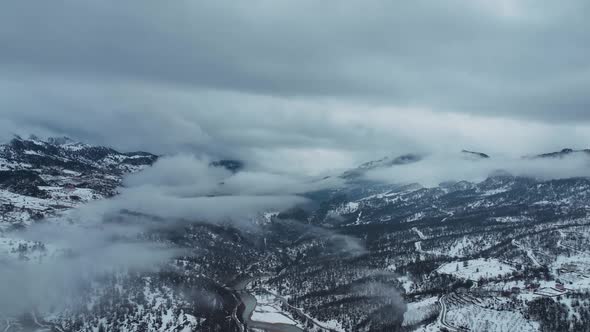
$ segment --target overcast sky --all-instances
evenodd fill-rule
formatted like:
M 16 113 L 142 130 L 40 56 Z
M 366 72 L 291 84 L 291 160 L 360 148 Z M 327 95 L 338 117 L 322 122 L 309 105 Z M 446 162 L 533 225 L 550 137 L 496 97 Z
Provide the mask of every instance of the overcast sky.
M 564 147 L 582 148 L 590 146 L 590 50 L 588 46 L 590 1 L 580 0 L 544 2 L 523 0 L 367 1 L 266 0 L 254 1 L 58 0 L 37 2 L 10 0 L 0 3 L 0 129 L 2 140 L 13 134 L 66 135 L 93 143 L 110 145 L 123 150 L 145 150 L 157 153 L 194 152 L 219 157 L 236 157 L 268 168 L 314 173 L 333 168 L 343 168 L 384 155 L 417 152 L 458 151 L 464 148 L 495 154 L 525 154 L 555 150 Z

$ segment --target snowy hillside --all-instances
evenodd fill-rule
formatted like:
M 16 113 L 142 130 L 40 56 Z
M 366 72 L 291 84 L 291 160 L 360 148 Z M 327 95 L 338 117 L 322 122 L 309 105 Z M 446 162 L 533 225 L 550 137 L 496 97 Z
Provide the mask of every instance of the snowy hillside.
M 159 217 L 126 210 L 119 215 L 82 231 L 81 245 L 75 250 L 49 238 L 46 242 L 15 236 L 19 229 L 42 225 L 59 234 L 80 230 L 70 228 L 68 214 L 87 203 L 116 195 L 124 176 L 150 166 L 158 157 L 145 153 L 125 153 L 66 140 L 15 140 L 1 147 L 0 196 L 1 219 L 0 256 L 3 262 L 28 269 L 50 266 L 75 259 L 89 248 L 93 266 L 127 257 L 133 263 L 147 259 L 150 268 L 139 271 L 119 268 L 91 278 L 76 279 L 76 292 L 63 309 L 36 304 L 22 315 L 7 315 L 0 328 L 10 332 L 40 329 L 59 331 L 241 331 L 311 331 L 315 332 L 352 331 L 490 331 L 590 331 L 590 206 L 590 180 L 586 178 L 539 179 L 496 172 L 479 183 L 461 180 L 428 187 L 418 183 L 388 184 L 363 181 L 358 177 L 349 178 L 343 186 L 303 194 L 306 204 L 286 211 L 261 211 L 257 217 L 243 216 L 241 228 L 231 223 L 188 220 L 165 227 Z M 245 171 L 241 162 L 226 160 L 204 166 L 228 169 L 224 174 L 239 177 Z M 140 253 L 154 256 L 153 246 L 172 250 L 154 264 Z M 399 162 L 419 162 L 392 158 L 363 167 L 394 167 Z M 135 233 L 129 231 L 137 220 L 151 225 Z M 486 156 L 466 151 L 468 161 Z M 67 270 L 58 280 L 85 273 L 71 273 Z M 19 283 L 14 281 L 2 290 L 9 290 Z
M 52 138 L 45 140 L 15 138 L 7 144 L 0 145 L 0 223 L 0 227 L 18 224 L 26 224 L 77 206 L 83 203 L 115 195 L 124 175 L 142 170 L 155 162 L 158 156 L 143 152 L 121 153 L 109 148 L 89 145 L 72 141 L 66 138 Z

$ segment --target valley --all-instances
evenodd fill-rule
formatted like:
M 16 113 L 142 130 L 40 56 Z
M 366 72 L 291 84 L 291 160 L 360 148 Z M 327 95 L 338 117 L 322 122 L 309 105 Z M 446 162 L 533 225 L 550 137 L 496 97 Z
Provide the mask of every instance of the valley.
M 417 184 L 387 184 L 348 179 L 343 186 L 303 194 L 308 204 L 281 211 L 263 211 L 246 223 L 217 222 L 196 219 L 163 225 L 161 218 L 124 209 L 98 224 L 148 222 L 151 226 L 120 240 L 135 242 L 139 238 L 178 252 L 160 261 L 158 269 L 120 270 L 73 279 L 77 289 L 59 308 L 23 303 L 28 315 L 3 314 L 2 331 L 23 331 L 34 325 L 36 330 L 73 331 L 267 331 L 272 332 L 339 331 L 588 331 L 590 314 L 590 204 L 590 180 L 583 178 L 540 180 L 503 174 L 477 182 L 455 182 L 427 188 Z M 114 164 L 105 168 L 96 160 L 84 165 L 69 160 L 55 143 L 20 140 L 12 145 L 27 147 L 4 155 L 7 172 L 30 171 L 32 175 L 2 183 L 0 207 L 5 211 L 0 238 L 0 253 L 5 261 L 25 268 L 67 262 L 77 254 L 62 243 L 32 241 L 18 235 L 18 230 L 43 226 L 68 231 L 78 208 L 116 195 L 126 174 L 148 167 L 158 158 L 152 157 L 123 170 Z M 35 154 L 36 165 L 27 158 Z

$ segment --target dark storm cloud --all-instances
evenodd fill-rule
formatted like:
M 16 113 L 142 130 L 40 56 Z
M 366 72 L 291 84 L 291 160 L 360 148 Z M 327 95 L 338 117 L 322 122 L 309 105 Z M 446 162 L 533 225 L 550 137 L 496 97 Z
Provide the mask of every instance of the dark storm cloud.
M 5 137 L 16 131 L 67 135 L 124 149 L 144 149 L 162 153 L 181 148 L 219 155 L 274 162 L 286 160 L 300 170 L 314 161 L 322 165 L 348 166 L 366 157 L 365 151 L 399 153 L 424 149 L 453 149 L 470 148 L 526 151 L 536 146 L 538 151 L 579 144 L 584 148 L 589 113 L 590 58 L 586 43 L 589 24 L 583 15 L 590 9 L 586 1 L 546 4 L 526 0 L 380 1 L 345 3 L 333 1 L 252 1 L 246 2 L 192 1 L 84 1 L 62 0 L 49 2 L 8 1 L 0 5 L 0 89 L 0 127 Z
M 18 66 L 31 71 L 42 71 L 179 83 L 203 87 L 288 96 L 343 96 L 403 105 L 433 106 L 447 110 L 565 120 L 589 119 L 587 86 L 590 82 L 590 58 L 586 47 L 588 24 L 583 14 L 590 8 L 586 1 L 546 4 L 523 0 L 431 1 L 396 2 L 380 1 L 345 3 L 330 1 L 259 1 L 240 3 L 212 1 L 180 1 L 169 3 L 154 1 L 62 1 L 32 3 L 20 1 L 4 2 L 0 17 L 1 63 L 5 66 Z

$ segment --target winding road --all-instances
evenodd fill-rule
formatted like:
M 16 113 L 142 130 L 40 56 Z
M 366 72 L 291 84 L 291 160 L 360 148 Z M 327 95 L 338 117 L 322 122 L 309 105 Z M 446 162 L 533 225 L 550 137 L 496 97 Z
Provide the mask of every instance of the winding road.
M 527 255 L 531 260 L 535 266 L 540 267 L 543 265 L 539 263 L 539 262 L 534 255 L 533 250 L 525 247 L 521 243 L 514 239 L 513 238 L 512 243 L 513 245 L 522 250 L 526 252 Z
M 245 327 L 254 328 L 270 332 L 304 332 L 304 330 L 292 324 L 276 323 L 271 323 L 252 320 L 252 315 L 257 305 L 257 301 L 255 297 L 247 291 L 248 285 L 262 277 L 247 277 L 235 284 L 232 288 L 236 293 L 239 301 L 232 314 L 232 319 L 238 319 L 238 325 L 241 326 L 241 331 L 245 331 Z M 327 327 L 305 313 L 300 309 L 289 304 L 287 300 L 280 295 L 264 289 L 261 290 L 273 296 L 302 316 L 322 331 L 333 332 L 339 332 L 337 330 Z M 238 318 L 238 308 L 240 304 L 244 304 L 244 309 L 239 320 Z
M 35 324 L 41 328 L 51 331 L 51 328 L 53 327 L 46 325 L 42 324 L 39 322 L 37 317 L 35 311 L 31 311 L 31 316 Z
M 421 240 L 425 240 L 426 238 L 426 237 L 417 227 L 413 227 L 412 230 L 413 231 L 418 235 Z
M 584 252 L 568 245 L 565 245 L 561 242 L 566 238 L 566 234 L 562 230 L 558 230 L 559 233 L 561 238 L 558 240 L 557 245 L 559 247 L 565 248 L 566 249 L 571 250 L 578 253 L 584 253 Z
M 422 250 L 422 241 L 415 241 L 414 244 L 416 251 L 421 254 L 424 254 L 427 253 Z M 422 232 L 416 227 L 413 227 L 411 230 L 415 232 L 421 240 L 425 240 L 426 238 Z M 420 260 L 423 260 L 423 256 L 421 255 L 419 256 Z
M 311 317 L 306 314 L 300 309 L 290 305 L 286 299 L 279 295 L 271 292 L 267 290 L 264 291 L 274 296 L 280 300 L 286 305 L 294 310 L 299 314 L 305 317 L 310 321 L 316 326 L 323 330 L 331 332 L 337 332 L 339 331 L 324 326 Z
M 446 322 L 446 321 L 447 308 L 445 300 L 446 299 L 446 295 L 444 295 L 440 297 L 438 302 L 440 307 L 441 307 L 441 311 L 439 315 L 438 320 L 439 324 L 444 327 L 451 331 L 460 331 Z
M 439 316 L 438 319 L 439 324 L 448 330 L 454 332 L 463 332 L 468 331 L 467 329 L 454 327 L 455 326 L 450 325 L 446 320 L 447 311 L 446 298 L 447 295 L 442 295 L 439 299 L 438 303 L 441 308 L 441 311 Z

